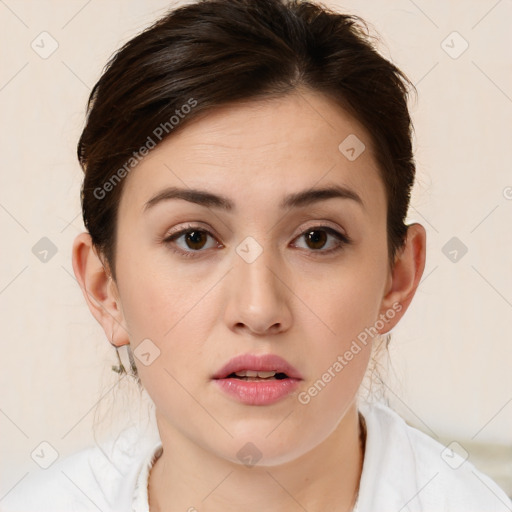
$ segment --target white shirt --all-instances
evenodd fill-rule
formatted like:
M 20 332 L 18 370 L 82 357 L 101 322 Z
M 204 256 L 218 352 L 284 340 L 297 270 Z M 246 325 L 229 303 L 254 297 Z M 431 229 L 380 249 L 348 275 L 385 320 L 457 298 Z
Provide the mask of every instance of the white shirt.
M 367 432 L 365 454 L 357 504 L 353 511 L 362 512 L 512 512 L 512 502 L 498 485 L 471 464 L 422 432 L 408 425 L 396 412 L 381 404 L 361 404 L 360 409 L 366 421 Z M 76 511 L 129 512 L 149 512 L 147 489 L 149 471 L 161 452 L 162 446 L 158 435 L 149 436 L 133 425 L 107 444 L 105 451 L 98 446 L 82 450 L 57 461 L 47 469 L 30 473 L 0 501 L 0 512 L 72 512 Z

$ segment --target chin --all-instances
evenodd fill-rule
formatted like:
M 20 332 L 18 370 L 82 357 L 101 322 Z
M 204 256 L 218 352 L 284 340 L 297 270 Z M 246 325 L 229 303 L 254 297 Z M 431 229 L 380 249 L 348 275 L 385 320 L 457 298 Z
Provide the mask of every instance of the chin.
M 244 429 L 244 433 L 230 430 L 233 438 L 229 440 L 228 444 L 216 449 L 217 455 L 233 463 L 251 468 L 256 467 L 271 467 L 293 462 L 314 447 L 315 443 L 310 439 L 299 438 L 296 433 L 302 431 L 297 425 L 292 428 L 283 429 L 278 435 L 277 431 L 269 434 L 275 428 L 278 423 L 274 422 L 272 428 L 257 429 L 253 424 L 252 430 Z

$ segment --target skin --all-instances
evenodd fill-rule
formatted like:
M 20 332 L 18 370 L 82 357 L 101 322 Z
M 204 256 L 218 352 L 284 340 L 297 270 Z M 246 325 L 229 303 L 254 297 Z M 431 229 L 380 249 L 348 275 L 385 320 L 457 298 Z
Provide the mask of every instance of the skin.
M 155 404 L 163 452 L 150 473 L 149 494 L 151 510 L 188 510 L 191 506 L 203 511 L 352 510 L 364 458 L 360 447 L 356 395 L 370 359 L 372 340 L 307 404 L 300 403 L 297 394 L 308 390 L 366 328 L 376 325 L 379 316 L 394 308 L 394 316 L 378 331 L 383 335 L 397 325 L 413 298 L 424 269 L 426 234 L 421 224 L 409 225 L 406 243 L 391 269 L 387 259 L 386 196 L 366 129 L 326 97 L 310 91 L 300 91 L 278 99 L 230 105 L 192 122 L 156 147 L 126 178 L 119 209 L 116 256 L 117 283 L 113 281 L 86 232 L 79 235 L 73 245 L 73 268 L 91 312 L 117 347 L 129 343 L 133 351 L 148 337 L 161 354 L 147 367 L 135 358 L 140 379 Z M 233 356 L 247 353 L 280 355 L 299 370 L 303 377 L 297 392 L 272 405 L 256 406 L 242 404 L 222 393 L 210 378 Z M 144 212 L 144 203 L 167 186 L 202 189 L 230 198 L 236 208 L 230 212 L 177 199 L 163 201 Z M 345 186 L 359 194 L 364 206 L 351 199 L 331 198 L 300 208 L 281 210 L 278 205 L 286 194 L 334 184 Z M 337 237 L 327 234 L 324 244 L 308 241 L 305 231 L 325 225 L 349 237 L 352 242 L 329 254 L 325 252 L 337 246 Z M 187 222 L 212 233 L 195 244 L 184 236 L 166 245 L 162 240 L 172 232 L 188 227 Z M 355 134 L 367 147 L 357 159 L 351 162 L 337 148 L 349 134 Z M 254 238 L 264 251 L 250 264 L 235 251 L 248 235 Z M 236 453 L 250 441 L 262 455 L 256 466 L 246 467 Z M 197 253 L 189 259 L 173 249 Z

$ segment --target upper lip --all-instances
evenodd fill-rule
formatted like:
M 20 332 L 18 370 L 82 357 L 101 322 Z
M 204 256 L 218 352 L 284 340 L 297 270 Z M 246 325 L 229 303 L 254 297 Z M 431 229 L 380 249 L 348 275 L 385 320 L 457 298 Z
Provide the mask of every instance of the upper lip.
M 252 354 L 242 354 L 231 359 L 219 370 L 213 375 L 213 379 L 220 379 L 225 378 L 231 374 L 245 370 L 262 371 L 274 371 L 277 373 L 285 373 L 288 377 L 303 380 L 300 372 L 280 356 L 273 354 L 256 355 Z

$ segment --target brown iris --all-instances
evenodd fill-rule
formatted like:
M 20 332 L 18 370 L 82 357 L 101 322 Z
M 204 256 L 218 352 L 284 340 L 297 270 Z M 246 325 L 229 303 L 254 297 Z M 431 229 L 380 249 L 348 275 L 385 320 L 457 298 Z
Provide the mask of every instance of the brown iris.
M 194 231 L 190 231 L 185 234 L 186 243 L 189 248 L 198 250 L 202 248 L 206 243 L 208 234 L 205 231 L 195 230 Z
M 325 245 L 327 238 L 327 233 L 322 230 L 312 230 L 302 235 L 305 236 L 308 244 L 308 246 L 310 242 L 316 246 L 310 248 L 317 249 L 321 248 Z

